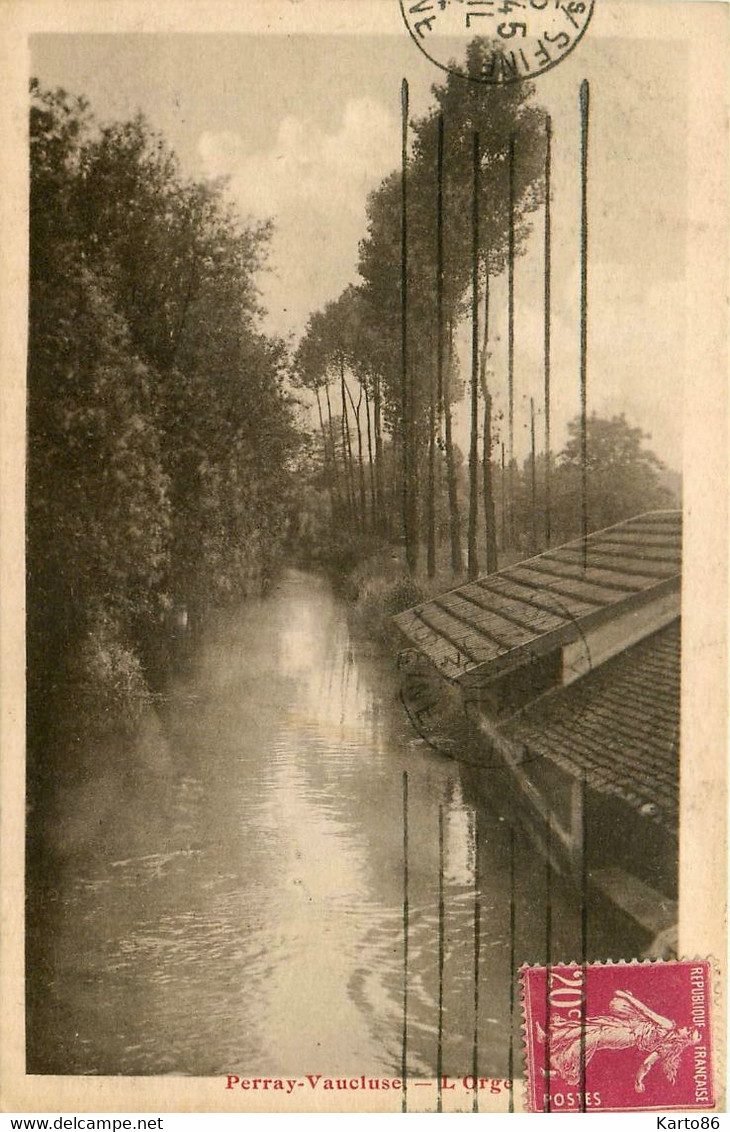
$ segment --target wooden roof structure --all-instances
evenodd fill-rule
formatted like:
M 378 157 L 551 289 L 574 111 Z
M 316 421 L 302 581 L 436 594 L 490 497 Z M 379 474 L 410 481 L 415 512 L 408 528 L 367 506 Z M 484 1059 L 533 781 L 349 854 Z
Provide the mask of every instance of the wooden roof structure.
M 633 808 L 670 830 L 676 830 L 678 818 L 681 649 L 680 620 L 674 622 L 615 657 L 574 684 L 541 697 L 507 720 L 501 732 L 519 748 L 529 749 L 532 758 L 546 758 L 577 779 L 584 774 L 587 785 L 598 793 L 616 795 Z
M 446 678 L 466 684 L 498 677 L 579 638 L 592 628 L 661 597 L 679 591 L 681 583 L 681 511 L 655 511 L 641 515 L 572 542 L 477 579 L 397 615 L 394 620 L 407 639 L 431 660 Z

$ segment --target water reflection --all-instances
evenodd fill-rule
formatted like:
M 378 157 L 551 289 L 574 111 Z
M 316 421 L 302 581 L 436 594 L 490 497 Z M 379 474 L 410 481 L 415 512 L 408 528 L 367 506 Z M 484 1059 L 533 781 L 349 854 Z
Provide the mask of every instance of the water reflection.
M 474 883 L 480 876 L 482 959 L 479 1070 L 486 1075 L 505 1077 L 511 1023 L 519 1065 L 519 1019 L 509 1015 L 510 830 L 504 820 L 478 803 L 476 773 L 432 751 L 415 736 L 399 704 L 393 663 L 348 629 L 346 610 L 322 579 L 292 572 L 270 596 L 223 620 L 202 644 L 194 669 L 176 682 L 161 722 L 154 718 L 134 743 L 121 741 L 76 756 L 84 769 L 59 792 L 44 829 L 51 866 L 30 903 L 35 975 L 29 1013 L 29 1072 L 95 1074 L 339 1074 L 400 1075 L 402 1013 L 402 773 L 409 777 L 410 893 L 409 1067 L 414 1074 L 433 1074 L 436 1064 L 438 973 L 438 821 L 443 806 L 445 875 L 444 1072 L 456 1076 L 472 1071 L 474 1022 Z M 515 903 L 518 962 L 544 958 L 544 866 L 517 837 Z M 577 958 L 579 922 L 573 894 L 554 883 L 554 958 Z M 594 950 L 609 955 L 613 945 L 599 924 L 592 926 Z

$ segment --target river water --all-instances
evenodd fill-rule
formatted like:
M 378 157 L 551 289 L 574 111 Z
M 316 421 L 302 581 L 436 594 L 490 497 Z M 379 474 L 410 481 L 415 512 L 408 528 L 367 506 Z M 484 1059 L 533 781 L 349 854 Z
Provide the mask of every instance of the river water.
M 398 699 L 395 661 L 349 627 L 346 605 L 319 576 L 292 571 L 264 599 L 250 602 L 215 625 L 198 645 L 193 662 L 172 682 L 167 702 L 134 739 L 106 740 L 80 758 L 85 771 L 59 787 L 39 829 L 47 862 L 31 902 L 28 1068 L 34 1073 L 215 1075 L 244 1070 L 248 1075 L 357 1074 L 400 1076 L 403 1017 L 403 771 L 408 775 L 410 921 L 408 999 L 408 1067 L 413 1074 L 434 1074 L 437 1062 L 439 971 L 439 812 L 443 823 L 443 1072 L 460 1076 L 472 1070 L 474 1037 L 474 934 L 475 874 L 480 907 L 479 1072 L 505 1078 L 512 1032 L 516 1072 L 520 1067 L 519 998 L 510 996 L 510 860 L 514 860 L 514 962 L 541 962 L 545 954 L 545 865 L 502 816 L 475 802 L 474 772 L 433 750 L 415 735 Z M 553 960 L 579 958 L 579 913 L 573 891 L 552 879 Z M 605 957 L 627 946 L 600 923 L 591 924 L 591 952 Z

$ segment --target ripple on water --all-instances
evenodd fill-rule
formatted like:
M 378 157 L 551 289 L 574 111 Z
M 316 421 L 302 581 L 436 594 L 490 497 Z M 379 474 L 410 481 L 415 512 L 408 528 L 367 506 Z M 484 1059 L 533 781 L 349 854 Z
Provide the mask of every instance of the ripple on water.
M 461 1075 L 472 1065 L 475 830 L 479 825 L 482 917 L 482 1071 L 504 1077 L 509 1019 L 509 841 L 507 827 L 474 807 L 459 765 L 417 744 L 395 695 L 392 664 L 350 638 L 345 608 L 320 579 L 293 573 L 273 594 L 225 620 L 202 645 L 191 671 L 170 694 L 164 710 L 165 744 L 174 755 L 166 773 L 125 775 L 101 837 L 86 837 L 56 864 L 44 909 L 45 979 L 31 1023 L 33 1072 L 218 1075 L 245 1066 L 255 1073 L 400 1074 L 403 989 L 403 868 L 402 773 L 409 773 L 409 1066 L 422 1075 L 435 1070 L 438 1033 L 439 969 L 438 925 L 439 809 L 443 810 L 445 911 L 443 987 L 444 1071 Z M 518 846 L 520 958 L 540 956 L 540 892 L 529 848 Z M 89 828 L 90 816 L 73 812 L 91 793 L 61 796 L 61 821 Z M 554 916 L 569 947 L 575 910 L 554 889 Z M 116 756 L 121 767 L 135 764 L 122 738 Z

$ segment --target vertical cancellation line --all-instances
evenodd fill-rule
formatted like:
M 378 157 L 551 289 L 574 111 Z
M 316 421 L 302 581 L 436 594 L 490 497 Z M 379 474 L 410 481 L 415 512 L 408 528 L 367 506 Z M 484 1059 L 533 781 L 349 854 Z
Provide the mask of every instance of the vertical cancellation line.
M 551 1112 L 551 1015 L 550 986 L 552 951 L 552 877 L 551 866 L 552 844 L 551 815 L 549 809 L 546 815 L 545 834 L 546 867 L 545 876 L 545 966 L 546 974 L 545 997 L 545 1082 L 546 1096 L 544 1111 Z
M 479 880 L 479 832 L 478 815 L 475 811 L 474 818 L 475 839 L 474 894 L 474 1022 L 472 1072 L 475 1083 L 479 1082 L 479 995 L 481 928 L 481 906 Z M 472 1112 L 479 1112 L 479 1089 L 475 1086 L 474 1090 Z
M 588 842 L 587 797 L 587 775 L 584 767 L 582 776 L 581 791 L 581 878 L 581 962 L 582 972 L 580 1014 L 580 1111 L 586 1111 L 586 1030 L 587 1008 L 587 967 L 588 945 Z
M 443 1015 L 444 981 L 445 932 L 444 871 L 444 823 L 443 806 L 439 805 L 438 841 L 438 996 L 437 1039 L 437 1060 L 436 1064 L 437 1082 L 437 1112 L 443 1112 Z
M 515 995 L 516 919 L 515 886 L 515 845 L 514 826 L 510 830 L 510 885 L 509 930 L 510 943 L 509 954 L 509 1036 L 508 1059 L 509 1100 L 508 1112 L 514 1113 L 514 1029 Z
M 549 547 L 551 539 L 551 476 L 550 459 L 551 437 L 551 392 L 550 388 L 551 376 L 551 297 L 552 275 L 552 234 L 551 211 L 552 149 L 552 121 L 549 114 L 546 118 L 545 203 L 544 289 L 544 395 L 545 417 L 545 527 L 544 532 L 545 544 Z
M 408 1041 L 408 995 L 409 931 L 409 886 L 408 863 L 408 772 L 403 771 L 403 794 L 402 798 L 403 814 L 403 1000 L 401 1076 L 402 1082 L 402 1112 L 407 1112 L 407 1063 Z
M 501 442 L 501 502 L 502 549 L 505 550 L 507 543 L 507 533 L 506 528 L 507 524 L 506 517 L 506 488 L 505 465 L 505 447 L 504 442 Z
M 473 135 L 472 229 L 472 361 L 471 384 L 471 442 L 469 463 L 470 485 L 468 547 L 468 575 L 471 580 L 478 575 L 477 542 L 478 499 L 478 391 L 479 369 L 479 208 L 480 178 L 480 143 L 479 134 L 475 131 Z
M 509 141 L 508 172 L 508 390 L 508 449 L 509 503 L 508 513 L 510 530 L 510 543 L 513 533 L 514 477 L 513 473 L 514 453 L 514 373 L 515 351 L 515 177 L 515 134 L 511 133 Z
M 444 121 L 443 114 L 439 113 L 438 123 L 436 227 L 437 233 L 437 286 L 436 290 L 437 304 L 437 392 L 439 415 L 443 412 L 444 389 L 443 391 L 444 333 L 443 315 L 444 311 L 444 228 L 443 205 L 444 177 Z
M 444 228 L 443 205 L 444 175 L 444 115 L 440 113 L 438 119 L 437 158 L 436 231 L 436 382 L 436 435 L 432 436 L 434 447 L 434 462 L 442 437 L 444 405 L 444 255 Z M 434 529 L 429 531 L 429 552 L 433 542 L 432 561 L 429 557 L 429 572 L 436 569 L 436 518 L 435 483 L 430 493 L 430 516 Z
M 537 492 L 536 467 L 535 411 L 534 398 L 530 397 L 530 424 L 531 446 L 531 493 L 532 515 L 532 543 L 533 553 L 537 555 L 538 547 L 537 542 L 538 538 L 537 531 Z
M 589 131 L 590 89 L 588 80 L 583 80 L 580 90 L 581 125 L 581 293 L 580 306 L 581 334 L 580 357 L 581 425 L 581 466 L 582 476 L 581 483 L 583 560 L 584 568 L 587 569 L 588 499 L 587 391 L 588 319 L 588 153 Z
M 484 318 L 482 356 L 480 367 L 482 390 L 484 401 L 483 434 L 483 457 L 482 461 L 483 481 L 483 502 L 485 533 L 486 561 L 485 567 L 488 574 L 498 569 L 496 521 L 492 488 L 492 407 L 488 381 L 487 367 L 489 347 L 490 313 L 490 283 L 489 260 L 485 253 L 484 274 Z
M 402 140 L 401 197 L 401 387 L 402 409 L 402 450 L 403 483 L 402 490 L 403 528 L 406 547 L 406 556 L 410 567 L 411 561 L 410 486 L 410 456 L 409 423 L 407 320 L 408 300 L 407 253 L 407 182 L 409 89 L 407 79 L 403 78 L 401 88 Z

